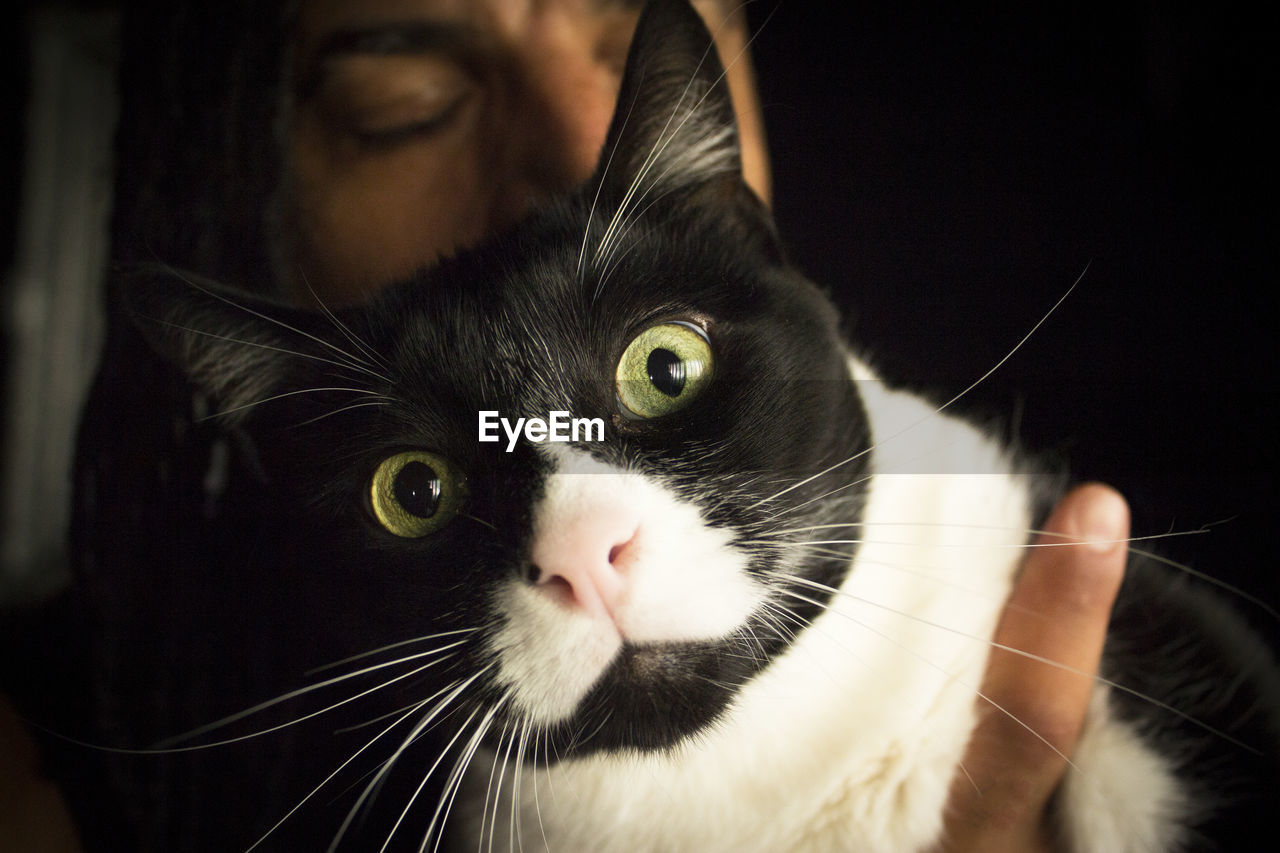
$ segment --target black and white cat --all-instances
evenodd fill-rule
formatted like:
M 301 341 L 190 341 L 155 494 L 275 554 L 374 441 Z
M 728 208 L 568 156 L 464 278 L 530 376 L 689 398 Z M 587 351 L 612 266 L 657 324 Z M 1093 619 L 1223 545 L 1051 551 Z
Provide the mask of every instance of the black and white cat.
M 338 314 L 261 304 L 165 270 L 134 274 L 122 290 L 141 330 L 212 402 L 231 445 L 259 474 L 259 486 L 230 495 L 243 531 L 217 546 L 216 570 L 111 579 L 115 618 L 163 610 L 133 625 L 126 650 L 163 636 L 166 667 L 205 689 L 144 710 L 163 721 L 234 712 L 277 694 L 254 713 L 338 692 L 284 721 L 348 712 L 362 725 L 352 747 L 313 741 L 291 749 L 334 774 L 305 780 L 307 788 L 356 790 L 328 836 L 353 844 L 373 802 L 391 810 L 376 837 L 394 843 L 563 851 L 910 851 L 938 843 L 948 790 L 976 720 L 976 697 L 996 620 L 1031 535 L 1058 488 L 981 429 L 879 379 L 866 358 L 844 342 L 836 313 L 822 292 L 786 264 L 769 214 L 742 181 L 734 121 L 716 53 L 698 17 L 680 1 L 657 0 L 642 14 L 597 178 L 505 234 Z M 1269 651 L 1212 598 L 1135 561 L 1123 588 L 1090 718 L 1055 806 L 1065 849 L 1089 852 L 1232 848 L 1272 814 L 1280 781 L 1280 687 Z M 102 679 L 121 719 L 148 675 L 123 665 Z M 274 842 L 268 816 L 258 826 L 193 829 L 187 838 Z M 385 787 L 393 772 L 409 780 L 396 800 Z M 253 783 L 237 777 L 221 784 L 227 797 Z

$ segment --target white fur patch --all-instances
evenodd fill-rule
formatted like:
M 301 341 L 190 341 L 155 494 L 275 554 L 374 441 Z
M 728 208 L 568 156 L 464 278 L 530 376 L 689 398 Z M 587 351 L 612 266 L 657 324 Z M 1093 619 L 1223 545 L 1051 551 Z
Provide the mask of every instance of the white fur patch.
M 560 528 L 607 506 L 624 507 L 638 519 L 638 530 L 629 544 L 623 591 L 611 619 L 570 606 L 547 589 L 514 578 L 499 590 L 496 603 L 506 620 L 491 643 L 498 660 L 498 683 L 510 691 L 515 705 L 539 723 L 555 723 L 568 717 L 620 650 L 623 641 L 635 644 L 722 638 L 743 625 L 764 599 L 764 587 L 747 576 L 745 555 L 729 547 L 730 533 L 707 526 L 697 508 L 652 479 L 608 465 L 578 450 L 543 445 L 539 448 L 557 465 L 535 510 L 534 538 L 556 539 Z
M 869 410 L 876 444 L 858 556 L 833 605 L 759 676 L 744 686 L 721 724 L 672 750 L 638 755 L 600 754 L 522 773 L 509 770 L 496 803 L 485 796 L 493 753 L 478 758 L 468 784 L 464 820 L 474 846 L 493 825 L 497 847 L 509 849 L 508 826 L 516 824 L 521 850 L 578 851 L 882 851 L 889 853 L 925 849 L 939 838 L 946 795 L 975 720 L 974 697 L 987 660 L 988 642 L 1022 553 L 1030 522 L 1026 488 L 996 444 L 967 423 L 938 414 L 916 397 L 882 388 L 866 368 L 850 363 Z M 500 817 L 493 823 L 481 819 L 486 806 Z M 683 584 L 683 574 L 672 574 L 664 582 Z
M 1188 796 L 1176 779 L 1168 759 L 1149 748 L 1130 725 L 1115 719 L 1108 709 L 1109 689 L 1099 688 L 1094 691 L 1085 727 L 1072 758 L 1075 768 L 1068 771 L 1060 792 L 1063 841 L 1071 852 L 1110 851 L 1117 853 L 1157 853 L 1180 849 L 1185 823 L 1194 816 Z

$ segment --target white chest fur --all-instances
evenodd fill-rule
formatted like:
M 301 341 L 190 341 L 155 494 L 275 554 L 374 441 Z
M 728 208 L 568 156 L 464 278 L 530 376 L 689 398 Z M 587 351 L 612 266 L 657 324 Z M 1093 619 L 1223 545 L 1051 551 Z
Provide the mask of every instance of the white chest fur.
M 850 362 L 871 419 L 874 445 L 871 481 L 855 563 L 829 609 L 769 668 L 745 687 L 718 727 L 670 752 L 593 756 L 546 767 L 490 772 L 498 756 L 478 755 L 463 791 L 463 821 L 473 846 L 491 835 L 498 849 L 509 849 L 512 831 L 520 836 L 517 849 L 563 853 L 665 851 L 911 851 L 925 848 L 938 839 L 946 795 L 974 723 L 975 701 L 992 633 L 1027 540 L 1030 523 L 1029 490 L 996 444 L 966 422 L 942 415 L 913 395 L 886 390 L 863 366 Z

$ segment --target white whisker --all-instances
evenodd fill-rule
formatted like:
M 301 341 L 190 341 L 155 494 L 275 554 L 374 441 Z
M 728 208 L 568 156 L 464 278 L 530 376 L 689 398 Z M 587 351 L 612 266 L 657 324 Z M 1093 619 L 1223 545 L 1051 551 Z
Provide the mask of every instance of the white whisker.
M 679 115 L 697 77 L 697 71 L 715 50 L 714 40 L 708 45 L 683 91 L 673 107 L 665 125 L 657 136 L 657 142 L 638 169 L 600 240 L 593 258 L 593 265 L 600 267 L 602 258 L 606 258 L 613 253 L 613 247 L 619 240 L 617 233 L 623 220 L 637 218 L 631 213 L 655 186 L 659 186 L 667 174 L 678 164 L 673 162 L 636 197 L 637 192 L 671 142 L 679 136 L 687 123 L 698 115 L 698 109 L 715 88 L 724 83 L 729 69 L 741 60 L 756 37 L 753 33 L 746 43 L 697 101 L 686 109 L 678 124 L 672 129 L 672 123 Z M 702 140 L 699 150 L 715 151 L 718 142 L 722 142 L 726 136 L 735 132 L 731 125 L 718 130 L 719 136 Z M 597 282 L 592 299 L 597 298 L 603 286 L 603 279 Z M 686 153 L 685 159 L 696 159 L 697 152 Z
M 418 710 L 433 700 L 434 696 L 418 703 L 409 709 L 390 725 L 381 731 L 343 762 L 309 793 L 305 796 L 265 833 L 247 849 L 245 853 L 250 853 L 260 845 L 269 837 L 306 803 L 366 750 Z
M 520 740 L 515 761 L 515 771 L 512 788 L 510 824 L 508 829 L 509 837 L 509 853 L 515 853 L 517 845 L 523 853 L 523 844 L 520 805 L 522 792 L 521 779 L 525 758 L 530 736 L 532 732 L 533 724 L 529 718 L 523 716 L 520 726 Z M 535 765 L 531 772 L 536 776 L 536 760 Z
M 352 369 L 359 370 L 391 384 L 390 380 L 372 369 L 361 359 L 321 337 L 317 336 L 237 302 L 198 284 L 189 277 L 174 269 L 175 275 L 192 287 L 228 305 L 321 345 L 345 359 L 345 362 L 334 362 Z
M 1260 754 L 1258 750 L 1162 701 L 1096 673 L 1090 673 L 1060 662 L 997 642 L 990 637 L 975 635 L 866 598 L 807 579 L 776 573 L 768 573 L 779 579 L 845 598 L 935 629 L 1017 655 L 1060 670 L 1071 673 L 1131 695 L 1153 706 L 1168 712 L 1232 744 L 1255 754 Z M 904 646 L 846 613 L 836 610 L 862 627 L 881 636 L 940 671 L 945 671 Z M 779 590 L 787 594 L 826 609 L 826 605 L 788 590 Z M 1030 731 L 1019 719 L 1010 716 Z M 1004 712 L 995 702 L 990 703 Z M 1037 734 L 1038 738 L 1048 743 L 1044 738 Z M 982 699 L 990 700 L 978 693 Z
M 300 274 L 301 278 L 313 299 L 322 311 L 345 338 L 357 348 L 368 359 L 363 363 L 373 366 L 377 366 L 387 370 L 391 370 L 391 365 L 371 346 L 366 343 L 349 328 L 328 306 L 311 285 L 308 278 L 305 274 Z
M 335 409 L 317 416 L 313 417 L 294 425 L 296 427 L 301 427 L 310 425 L 326 418 L 334 416 L 351 410 L 370 407 L 384 407 L 389 405 L 394 401 L 390 398 L 384 398 L 379 400 L 357 403 Z
M 363 374 L 388 382 L 384 377 L 362 366 L 355 364 L 270 344 L 238 338 L 228 335 L 203 330 L 156 318 L 145 318 L 150 321 L 188 333 L 242 346 L 270 351 L 322 363 Z
M 443 837 L 443 828 L 447 823 L 456 796 L 461 786 L 464 774 L 479 748 L 481 741 L 491 725 L 494 718 L 506 702 L 508 697 L 504 697 L 489 709 L 454 766 L 449 778 L 446 782 L 445 789 L 419 850 L 423 853 L 438 824 L 441 830 L 437 833 L 433 853 L 438 850 Z
M 375 777 L 364 789 L 342 823 L 330 848 L 331 851 L 336 848 L 362 805 L 386 777 L 403 753 L 434 720 L 473 683 L 486 671 L 482 669 L 455 687 L 417 723 L 389 758 Z M 412 797 L 404 812 L 388 834 L 387 845 L 413 802 Z M 419 792 L 431 774 L 429 770 L 418 789 Z
M 978 697 L 1009 718 L 1035 737 L 1074 770 L 1079 772 L 1079 768 L 1072 762 L 1070 758 L 1046 738 L 1014 714 L 985 694 L 975 686 L 959 679 L 939 665 L 878 630 L 848 614 L 841 611 L 836 612 L 863 628 L 873 633 L 921 661 L 926 665 L 970 690 Z M 825 610 L 827 606 L 813 599 L 790 590 L 779 590 L 785 594 Z M 902 615 L 928 625 L 945 629 L 945 626 L 935 625 L 927 620 L 919 619 L 908 614 L 900 613 Z M 816 587 L 830 590 L 830 587 L 810 583 Z M 899 613 L 891 608 L 882 608 L 890 612 Z M 875 602 L 863 602 L 876 607 Z M 850 596 L 855 600 L 861 600 L 854 596 Z
M 389 401 L 393 399 L 367 389 L 337 386 L 307 388 L 281 393 L 230 408 L 220 410 L 196 420 L 203 421 L 245 410 L 270 402 L 304 394 L 328 392 L 345 392 L 377 398 L 382 401 Z
M 1066 300 L 1088 272 L 1088 265 L 1068 289 L 1016 344 L 1000 360 L 966 388 L 946 402 L 932 410 L 931 414 L 906 426 L 889 436 L 881 439 L 871 446 L 819 472 L 797 482 L 751 505 L 748 510 L 773 500 L 863 456 L 874 451 L 876 447 L 894 439 L 947 409 L 970 392 L 988 378 L 1012 357 Z
M 1228 592 L 1260 608 L 1275 620 L 1280 621 L 1280 611 L 1264 600 L 1247 592 L 1240 588 L 1207 574 L 1153 552 L 1139 549 L 1129 548 L 1130 553 L 1138 554 L 1175 569 Z
M 503 724 L 503 733 L 499 738 L 498 745 L 495 751 L 495 766 L 500 768 L 497 777 L 497 785 L 493 792 L 493 808 L 489 826 L 489 836 L 488 851 L 492 853 L 500 802 L 501 794 L 517 730 L 511 729 L 508 736 L 509 722 Z M 503 750 L 502 743 L 505 736 L 507 741 L 505 751 Z M 499 754 L 503 755 L 499 764 L 498 760 Z M 487 811 L 488 799 L 486 795 L 486 809 Z M 493 782 L 492 774 L 489 782 Z
M 388 651 L 408 645 L 457 635 L 473 633 L 480 629 L 474 628 L 462 628 L 396 642 L 308 670 L 305 675 L 310 676 Z M 451 645 L 442 648 L 446 650 L 455 646 Z
M 367 674 L 422 658 L 440 654 L 460 645 L 465 641 L 458 641 L 446 646 L 398 659 L 374 665 L 292 691 L 181 735 L 169 738 L 152 750 L 129 750 L 125 752 L 148 754 L 160 754 L 201 750 L 243 741 L 290 726 L 328 711 L 422 671 L 444 660 L 447 656 L 430 662 L 407 673 L 385 682 L 318 712 L 254 733 L 218 742 L 187 747 L 170 748 L 165 745 L 185 741 L 233 723 L 281 703 L 318 690 Z

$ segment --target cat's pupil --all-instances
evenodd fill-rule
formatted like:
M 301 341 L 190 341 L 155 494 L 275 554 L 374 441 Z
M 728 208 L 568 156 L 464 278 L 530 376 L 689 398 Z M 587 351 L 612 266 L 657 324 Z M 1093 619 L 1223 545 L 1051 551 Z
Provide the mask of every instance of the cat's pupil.
M 659 391 L 672 398 L 678 397 L 685 385 L 687 376 L 685 363 L 678 355 L 669 350 L 660 347 L 652 350 L 649 355 L 646 364 L 648 376 L 651 382 Z
M 393 486 L 393 493 L 396 500 L 406 512 L 419 518 L 430 518 L 439 507 L 442 488 L 442 484 L 438 475 L 431 467 L 420 461 L 412 461 L 407 464 L 396 474 Z

